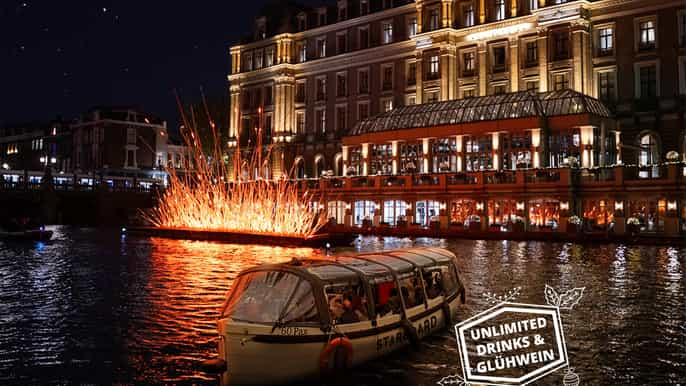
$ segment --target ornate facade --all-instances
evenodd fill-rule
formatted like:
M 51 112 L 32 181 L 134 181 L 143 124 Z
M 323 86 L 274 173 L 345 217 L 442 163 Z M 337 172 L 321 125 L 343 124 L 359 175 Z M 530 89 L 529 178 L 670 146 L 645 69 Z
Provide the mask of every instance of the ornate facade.
M 609 108 L 616 123 L 602 134 L 603 145 L 617 146 L 617 157 L 609 163 L 650 164 L 664 161 L 669 151 L 685 154 L 684 95 L 686 91 L 686 10 L 682 2 L 666 0 L 612 0 L 590 1 L 535 0 L 441 0 L 435 1 L 343 0 L 315 9 L 272 6 L 268 15 L 257 18 L 251 39 L 230 48 L 232 68 L 229 78 L 231 93 L 230 145 L 250 149 L 257 143 L 256 135 L 261 134 L 263 144 L 274 144 L 261 173 L 272 178 L 292 169 L 296 177 L 318 177 L 323 173 L 345 175 L 343 139 L 359 122 L 401 106 L 526 91 L 543 92 L 569 89 L 600 100 Z M 577 136 L 594 137 L 577 127 Z M 553 166 L 546 157 L 538 166 Z M 590 159 L 581 166 L 599 166 Z M 530 158 L 528 166 L 536 166 Z

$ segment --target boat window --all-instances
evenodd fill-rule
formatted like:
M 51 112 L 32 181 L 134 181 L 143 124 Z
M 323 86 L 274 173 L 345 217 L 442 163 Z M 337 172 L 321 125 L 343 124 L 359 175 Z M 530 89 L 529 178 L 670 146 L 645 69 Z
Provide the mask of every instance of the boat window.
M 241 321 L 256 323 L 273 323 L 286 315 L 294 320 L 311 320 L 312 313 L 308 308 L 308 297 L 314 298 L 309 283 L 303 281 L 305 295 L 297 288 L 303 279 L 291 273 L 280 271 L 259 271 L 242 275 L 235 285 L 223 312 L 222 316 Z M 289 306 L 289 302 L 293 297 L 296 301 L 293 307 Z
M 456 292 L 459 286 L 459 279 L 456 272 L 455 266 L 451 264 L 447 265 L 440 265 L 442 279 L 443 287 L 447 294 L 452 294 Z
M 393 314 L 400 314 L 402 310 L 402 306 L 400 297 L 396 282 L 392 279 L 384 281 L 378 281 L 372 284 L 372 290 L 374 293 L 375 308 L 377 315 L 381 316 L 381 317 Z
M 354 282 L 326 285 L 325 290 L 326 298 L 328 303 L 331 320 L 338 324 L 356 323 L 357 322 L 368 320 L 368 306 L 366 293 L 364 287 L 359 280 Z
M 441 271 L 437 269 L 429 271 L 425 271 L 423 275 L 424 282 L 428 299 L 433 299 L 444 294 Z
M 400 277 L 399 279 L 401 287 L 401 292 L 407 309 L 423 304 L 425 298 L 423 289 L 420 282 L 420 276 L 415 272 L 411 272 Z
M 284 311 L 281 319 L 283 323 L 298 323 L 319 322 L 319 315 L 311 285 L 308 281 L 301 280 L 298 287 Z

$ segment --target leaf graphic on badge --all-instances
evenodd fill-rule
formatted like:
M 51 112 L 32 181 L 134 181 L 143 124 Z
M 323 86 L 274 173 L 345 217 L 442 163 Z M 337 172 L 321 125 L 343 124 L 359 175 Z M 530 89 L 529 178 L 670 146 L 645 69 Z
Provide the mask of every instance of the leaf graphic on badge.
M 559 308 L 571 310 L 574 306 L 578 304 L 583 295 L 585 287 L 581 287 L 577 288 L 574 288 L 564 293 L 560 298 Z
M 560 303 L 560 297 L 554 288 L 546 284 L 545 286 L 544 293 L 547 304 L 553 306 L 559 307 Z
M 466 386 L 469 384 L 464 382 L 464 381 L 460 376 L 456 375 L 449 375 L 445 377 L 444 377 L 439 381 L 437 383 L 438 385 L 443 386 L 449 386 L 453 385 L 458 386 Z

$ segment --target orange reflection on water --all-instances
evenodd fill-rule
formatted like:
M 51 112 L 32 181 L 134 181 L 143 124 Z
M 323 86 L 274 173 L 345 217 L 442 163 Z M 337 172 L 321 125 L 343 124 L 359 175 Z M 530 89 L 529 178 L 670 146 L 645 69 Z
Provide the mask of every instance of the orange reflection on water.
M 135 344 L 156 351 L 169 347 L 187 347 L 201 348 L 207 359 L 216 354 L 216 321 L 227 292 L 230 288 L 233 280 L 241 270 L 260 264 L 285 262 L 294 258 L 321 257 L 321 251 L 309 248 L 291 248 L 270 246 L 227 244 L 208 242 L 151 238 L 149 270 L 144 286 L 141 290 L 147 294 L 145 304 L 140 304 L 136 318 L 145 321 L 146 328 L 133 332 Z M 180 354 L 190 350 L 179 350 L 179 356 L 173 362 L 181 366 L 189 366 L 188 379 L 206 378 L 205 374 L 198 372 L 199 367 L 194 358 L 188 358 Z M 143 373 L 139 375 L 141 381 L 154 379 L 159 383 L 161 377 L 169 376 L 169 372 L 154 366 L 142 366 Z M 179 382 L 180 378 L 168 378 L 162 382 Z M 140 358 L 144 362 L 150 359 Z

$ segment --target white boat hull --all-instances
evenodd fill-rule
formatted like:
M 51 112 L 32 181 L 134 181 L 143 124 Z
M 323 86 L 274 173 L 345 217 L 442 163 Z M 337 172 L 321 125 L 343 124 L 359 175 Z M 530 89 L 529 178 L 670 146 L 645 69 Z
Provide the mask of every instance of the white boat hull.
M 321 354 L 329 342 L 337 336 L 346 336 L 352 347 L 351 366 L 356 366 L 390 353 L 410 344 L 410 340 L 400 324 L 400 315 L 392 316 L 378 319 L 377 327 L 373 327 L 370 321 L 337 326 L 336 333 L 331 336 L 322 332 L 319 328 L 285 327 L 272 330 L 272 326 L 244 323 L 223 319 L 219 321 L 220 340 L 219 345 L 219 357 L 227 362 L 227 370 L 221 374 L 221 385 L 256 385 L 288 383 L 325 376 L 321 371 Z M 427 307 L 417 307 L 408 311 L 408 316 L 420 339 L 446 326 L 445 315 L 442 307 L 443 297 L 430 300 Z M 453 321 L 461 297 L 456 295 L 449 304 Z

